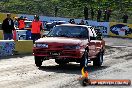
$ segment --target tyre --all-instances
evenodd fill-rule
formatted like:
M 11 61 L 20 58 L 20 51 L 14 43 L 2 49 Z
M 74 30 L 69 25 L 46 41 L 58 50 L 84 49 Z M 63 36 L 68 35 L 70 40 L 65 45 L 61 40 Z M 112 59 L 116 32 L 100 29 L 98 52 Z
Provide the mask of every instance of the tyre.
M 60 65 L 64 65 L 68 63 L 69 62 L 67 62 L 62 59 L 55 59 L 55 62 Z
M 85 78 L 82 82 L 82 86 L 87 86 L 88 81 L 89 80 Z
M 103 55 L 105 55 L 101 52 L 96 56 L 98 57 L 93 60 L 93 66 L 101 66 L 103 62 Z
M 37 67 L 41 67 L 42 63 L 42 58 L 44 57 L 37 56 L 33 57 L 35 58 L 35 63 Z
M 80 65 L 81 69 L 83 67 L 87 67 L 88 63 L 88 52 L 89 51 L 85 50 L 84 54 L 81 59 Z

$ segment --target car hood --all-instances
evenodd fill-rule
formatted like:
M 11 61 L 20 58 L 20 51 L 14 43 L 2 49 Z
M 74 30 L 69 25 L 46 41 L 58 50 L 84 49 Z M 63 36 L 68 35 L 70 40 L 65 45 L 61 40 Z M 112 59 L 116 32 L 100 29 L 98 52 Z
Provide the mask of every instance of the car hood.
M 82 39 L 72 38 L 58 37 L 43 37 L 45 38 L 41 38 L 36 41 L 36 43 L 57 43 L 70 44 L 82 44 L 85 40 L 86 42 L 86 39 Z

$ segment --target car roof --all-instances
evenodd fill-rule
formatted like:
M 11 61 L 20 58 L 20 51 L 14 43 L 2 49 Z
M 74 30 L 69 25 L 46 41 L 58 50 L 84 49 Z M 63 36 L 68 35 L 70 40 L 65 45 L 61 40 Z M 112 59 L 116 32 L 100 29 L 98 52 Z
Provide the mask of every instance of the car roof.
M 82 25 L 72 24 L 68 23 L 70 24 L 66 24 L 56 25 L 57 26 L 78 26 L 83 27 L 87 27 L 88 28 L 93 26 Z
M 31 22 L 33 21 L 26 20 L 23 22 Z

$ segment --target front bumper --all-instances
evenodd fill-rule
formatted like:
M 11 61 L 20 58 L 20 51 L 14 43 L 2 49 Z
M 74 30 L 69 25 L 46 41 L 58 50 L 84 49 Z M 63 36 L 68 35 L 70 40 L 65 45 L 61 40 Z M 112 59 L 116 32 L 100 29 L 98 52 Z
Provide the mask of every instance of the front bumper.
M 36 56 L 42 56 L 50 58 L 81 58 L 84 52 L 85 51 L 79 50 L 64 50 L 52 49 L 54 50 L 50 49 L 51 50 L 46 49 L 34 48 L 33 51 L 33 55 Z

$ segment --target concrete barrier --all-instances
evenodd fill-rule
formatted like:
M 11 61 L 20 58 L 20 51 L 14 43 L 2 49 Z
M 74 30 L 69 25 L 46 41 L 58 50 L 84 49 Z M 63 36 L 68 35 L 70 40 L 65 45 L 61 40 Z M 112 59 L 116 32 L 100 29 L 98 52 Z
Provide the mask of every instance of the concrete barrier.
M 0 57 L 5 56 L 13 55 L 15 50 L 15 45 L 14 40 L 0 40 Z
M 3 32 L 4 31 L 0 30 L 0 40 L 3 40 Z
M 19 41 L 15 41 L 15 50 L 17 53 L 18 54 L 32 54 L 33 45 L 33 41 L 31 40 L 17 40 Z

